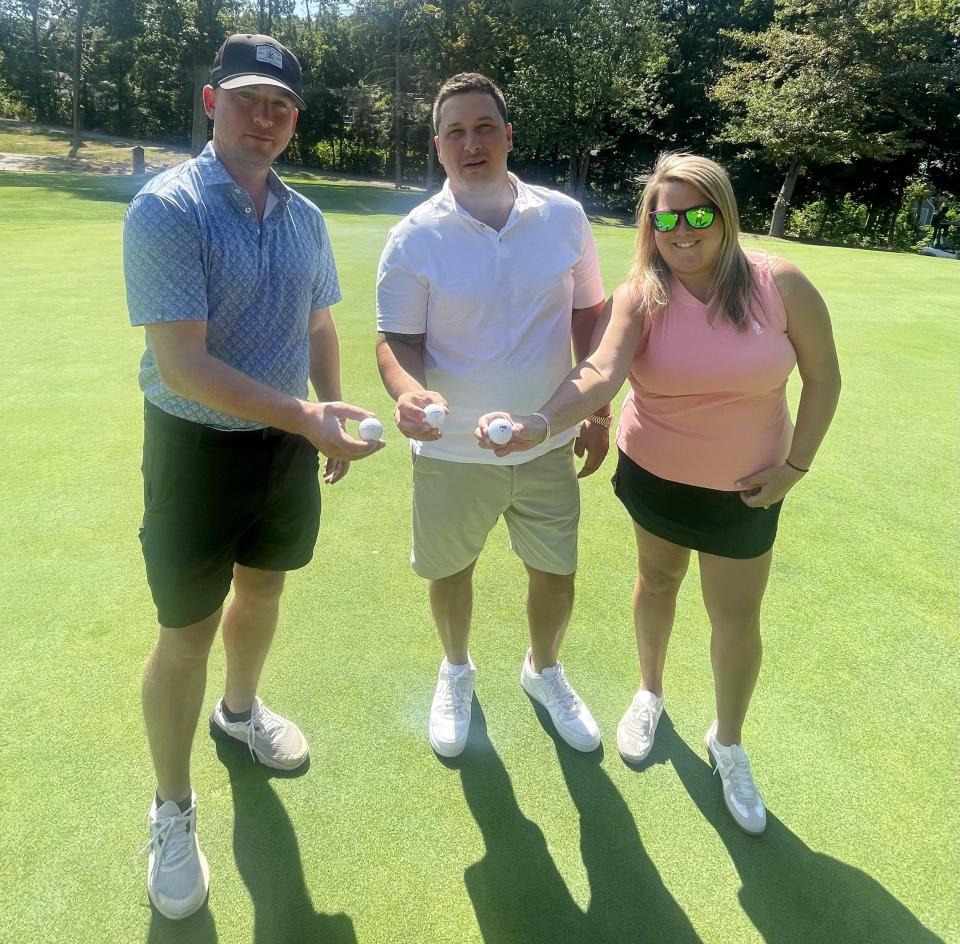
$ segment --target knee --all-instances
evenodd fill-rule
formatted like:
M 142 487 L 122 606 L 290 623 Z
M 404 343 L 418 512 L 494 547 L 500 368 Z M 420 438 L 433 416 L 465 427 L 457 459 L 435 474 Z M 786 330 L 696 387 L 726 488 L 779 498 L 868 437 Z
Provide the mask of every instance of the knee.
M 535 588 L 557 596 L 573 596 L 575 587 L 575 574 L 553 574 L 527 567 L 530 585 Z
M 440 578 L 436 578 L 429 581 L 431 588 L 441 591 L 457 589 L 471 582 L 475 565 L 475 561 L 459 572 Z
M 176 629 L 162 628 L 154 652 L 154 659 L 167 664 L 183 664 L 200 661 L 205 661 L 208 657 L 219 624 L 220 610 L 217 613 L 206 619 L 186 627 Z
M 637 585 L 637 594 L 645 599 L 672 600 L 677 596 L 685 574 L 685 570 L 672 570 L 641 565 L 638 572 Z
M 267 571 L 241 567 L 237 565 L 234 571 L 234 587 L 235 595 L 248 605 L 271 606 L 277 604 L 283 591 L 285 579 L 285 571 Z
M 760 644 L 760 615 L 758 610 L 747 608 L 740 608 L 733 607 L 720 609 L 714 608 L 708 612 L 713 637 L 716 641 L 733 643 L 737 645 Z

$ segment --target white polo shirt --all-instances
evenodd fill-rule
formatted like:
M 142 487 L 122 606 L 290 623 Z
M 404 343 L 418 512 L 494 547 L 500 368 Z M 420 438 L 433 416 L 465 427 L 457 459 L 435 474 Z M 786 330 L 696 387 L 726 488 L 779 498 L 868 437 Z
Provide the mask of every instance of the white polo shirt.
M 504 227 L 500 232 L 475 219 L 457 203 L 448 182 L 438 194 L 418 206 L 390 231 L 379 265 L 377 284 L 377 327 L 380 332 L 425 335 L 424 358 L 427 386 L 446 397 L 450 411 L 440 441 L 411 443 L 416 454 L 454 461 L 507 465 L 527 462 L 573 439 L 578 429 L 556 430 L 548 441 L 535 448 L 500 459 L 478 446 L 473 434 L 479 416 L 496 409 L 523 416 L 539 408 L 550 396 L 572 367 L 571 333 L 572 309 L 591 307 L 605 298 L 592 231 L 580 203 L 547 188 L 526 185 L 510 174 L 518 198 Z

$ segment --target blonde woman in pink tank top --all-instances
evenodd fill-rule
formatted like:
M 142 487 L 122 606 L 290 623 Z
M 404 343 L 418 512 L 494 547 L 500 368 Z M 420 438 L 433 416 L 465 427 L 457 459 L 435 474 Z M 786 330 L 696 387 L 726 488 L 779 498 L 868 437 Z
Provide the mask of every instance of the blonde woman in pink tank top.
M 617 728 L 617 748 L 626 762 L 640 765 L 650 753 L 663 705 L 663 674 L 677 596 L 693 550 L 698 551 L 703 598 L 710 621 L 716 716 L 705 737 L 707 751 L 721 779 L 725 805 L 738 826 L 750 835 L 764 832 L 766 809 L 741 742 L 741 732 L 761 664 L 760 611 L 769 573 L 780 508 L 785 495 L 808 472 L 833 417 L 840 393 L 840 375 L 828 311 L 819 293 L 793 263 L 768 255 L 741 250 L 737 207 L 728 175 L 716 162 L 689 154 L 662 154 L 648 180 L 638 210 L 637 246 L 632 274 L 614 293 L 595 334 L 592 353 L 576 366 L 538 413 L 511 418 L 514 436 L 505 446 L 493 445 L 486 433 L 496 414 L 482 416 L 476 432 L 480 445 L 502 455 L 532 447 L 549 435 L 550 428 L 566 429 L 610 402 L 627 377 L 631 383 L 618 428 L 619 461 L 613 487 L 633 519 L 640 565 L 632 603 L 642 683 Z M 794 428 L 785 399 L 786 381 L 796 366 L 803 384 Z

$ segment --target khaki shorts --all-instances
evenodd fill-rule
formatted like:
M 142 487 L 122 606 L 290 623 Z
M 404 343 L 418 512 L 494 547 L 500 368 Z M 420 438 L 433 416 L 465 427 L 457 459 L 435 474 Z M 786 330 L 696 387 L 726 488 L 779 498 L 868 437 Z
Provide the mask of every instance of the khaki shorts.
M 413 547 L 410 561 L 415 572 L 426 579 L 440 579 L 464 570 L 480 555 L 487 537 L 501 515 L 507 524 L 512 548 L 527 566 L 547 573 L 565 575 L 574 573 L 577 565 L 577 531 L 580 508 L 572 442 L 526 463 L 510 466 L 458 462 L 414 456 L 413 481 Z

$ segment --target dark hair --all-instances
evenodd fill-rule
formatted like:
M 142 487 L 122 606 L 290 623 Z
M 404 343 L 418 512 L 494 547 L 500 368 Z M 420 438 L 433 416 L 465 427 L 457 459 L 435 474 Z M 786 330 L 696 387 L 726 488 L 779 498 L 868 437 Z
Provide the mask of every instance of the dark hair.
M 432 117 L 435 134 L 439 129 L 439 117 L 442 104 L 449 98 L 459 94 L 477 92 L 490 95 L 494 102 L 505 124 L 507 123 L 507 112 L 505 100 L 502 91 L 492 80 L 479 73 L 459 73 L 445 81 L 438 92 L 433 105 Z

